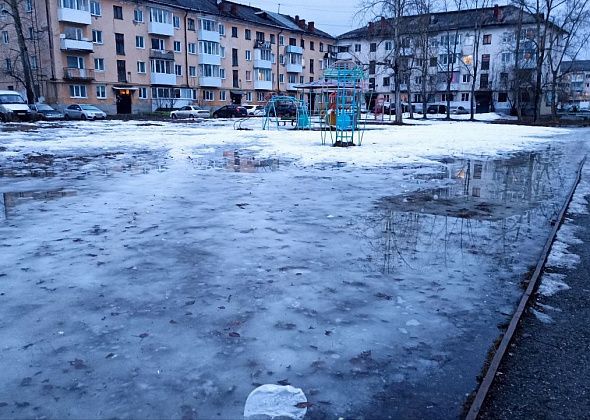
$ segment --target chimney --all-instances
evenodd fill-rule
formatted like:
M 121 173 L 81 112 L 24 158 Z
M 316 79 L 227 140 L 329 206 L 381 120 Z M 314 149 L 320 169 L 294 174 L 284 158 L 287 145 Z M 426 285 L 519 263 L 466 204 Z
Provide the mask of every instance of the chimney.
M 308 24 L 308 31 L 311 32 L 315 32 L 315 25 L 314 21 L 310 21 Z
M 386 25 L 386 21 L 385 17 L 381 16 L 380 21 L 380 27 L 383 31 L 385 29 Z
M 498 4 L 494 4 L 493 14 L 496 21 L 498 20 L 499 12 L 499 6 Z
M 237 5 L 233 3 L 231 5 L 231 14 L 233 15 L 237 15 Z
M 294 19 L 296 24 L 299 24 L 299 15 L 295 15 L 295 18 Z
M 304 31 L 306 28 L 306 24 L 305 19 L 300 19 L 299 23 L 299 27 L 303 29 Z

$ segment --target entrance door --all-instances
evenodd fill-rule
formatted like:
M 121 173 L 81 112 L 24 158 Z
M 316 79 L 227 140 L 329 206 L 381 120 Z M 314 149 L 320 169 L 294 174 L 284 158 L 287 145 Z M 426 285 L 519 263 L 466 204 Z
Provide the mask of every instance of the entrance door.
M 118 90 L 117 93 L 116 100 L 117 110 L 117 114 L 130 114 L 132 110 L 131 92 L 128 90 Z
M 242 99 L 242 94 L 240 94 L 234 93 L 230 91 L 230 96 L 231 102 L 237 105 L 241 105 Z

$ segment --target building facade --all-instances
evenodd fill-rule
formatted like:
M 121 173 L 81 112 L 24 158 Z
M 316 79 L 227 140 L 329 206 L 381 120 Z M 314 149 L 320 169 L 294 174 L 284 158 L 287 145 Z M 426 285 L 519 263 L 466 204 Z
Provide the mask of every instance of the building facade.
M 563 83 L 561 92 L 563 96 L 562 102 L 577 107 L 577 109 L 590 109 L 590 60 L 576 60 L 574 61 L 564 61 L 561 66 L 561 70 L 563 74 Z
M 403 17 L 399 22 L 401 44 L 398 49 L 400 73 L 400 87 L 403 102 L 421 103 L 424 95 L 428 103 L 445 103 L 449 98 L 453 106 L 461 106 L 469 110 L 473 94 L 476 112 L 496 111 L 508 113 L 515 107 L 516 95 L 520 95 L 521 107 L 531 102 L 537 58 L 536 44 L 538 39 L 535 17 L 512 6 L 495 6 L 490 8 L 445 12 Z M 392 100 L 396 80 L 393 66 L 395 46 L 393 37 L 396 20 L 382 19 L 337 37 L 338 59 L 353 59 L 366 68 L 369 74 L 369 85 L 372 92 L 383 95 L 386 101 Z M 543 100 L 542 109 L 547 106 Z
M 274 93 L 295 94 L 294 84 L 311 81 L 320 77 L 335 41 L 333 37 L 300 18 L 274 13 L 232 2 L 217 0 L 164 0 L 155 2 L 111 0 L 25 0 L 20 13 L 35 85 L 36 97 L 62 108 L 72 103 L 92 103 L 111 114 L 150 112 L 159 108 L 176 108 L 189 104 L 197 104 L 207 108 L 215 108 L 228 103 L 263 103 Z M 0 89 L 23 90 L 22 73 L 19 56 L 21 52 L 9 13 L 0 11 L 1 44 L 0 57 Z

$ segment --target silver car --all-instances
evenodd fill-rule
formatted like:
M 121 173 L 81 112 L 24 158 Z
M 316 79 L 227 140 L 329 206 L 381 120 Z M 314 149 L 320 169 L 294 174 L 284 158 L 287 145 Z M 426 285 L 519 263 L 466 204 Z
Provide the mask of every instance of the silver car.
M 72 119 L 89 120 L 102 119 L 106 119 L 107 114 L 93 105 L 83 104 L 73 104 L 64 109 L 64 115 L 66 120 Z
M 182 118 L 210 118 L 210 111 L 196 106 L 184 106 L 178 110 L 172 111 L 169 116 L 173 119 Z

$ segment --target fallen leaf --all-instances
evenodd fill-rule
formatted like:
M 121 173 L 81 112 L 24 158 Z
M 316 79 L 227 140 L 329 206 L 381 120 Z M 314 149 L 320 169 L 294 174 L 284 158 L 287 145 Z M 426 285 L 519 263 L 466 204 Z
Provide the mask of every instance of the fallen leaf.
M 138 337 L 142 339 L 148 337 L 149 335 L 149 333 L 140 333 Z
M 236 332 L 230 332 L 229 335 L 231 337 L 240 337 L 240 334 Z
M 295 404 L 295 407 L 300 408 L 308 408 L 313 406 L 313 403 L 307 402 L 302 402 Z

